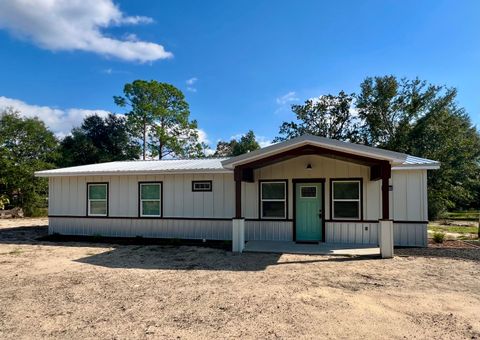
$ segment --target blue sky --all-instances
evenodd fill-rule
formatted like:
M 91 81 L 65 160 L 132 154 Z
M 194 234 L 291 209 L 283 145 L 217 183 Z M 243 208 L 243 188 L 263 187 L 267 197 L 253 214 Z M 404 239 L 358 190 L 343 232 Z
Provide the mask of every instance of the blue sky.
M 475 123 L 480 126 L 480 1 L 474 1 L 159 1 L 129 1 L 89 0 L 60 3 L 38 0 L 25 8 L 21 0 L 0 3 L 0 61 L 2 65 L 0 88 L 0 105 L 13 105 L 31 115 L 37 112 L 58 135 L 68 131 L 92 110 L 100 112 L 123 112 L 113 104 L 112 96 L 121 94 L 123 85 L 136 79 L 153 79 L 174 84 L 184 92 L 191 107 L 192 118 L 196 119 L 213 147 L 218 139 L 227 139 L 251 129 L 265 141 L 274 139 L 282 121 L 293 119 L 289 106 L 312 97 L 340 91 L 355 92 L 363 79 L 368 76 L 392 74 L 401 77 L 419 77 L 434 83 L 456 87 L 459 91 L 458 100 L 467 110 Z

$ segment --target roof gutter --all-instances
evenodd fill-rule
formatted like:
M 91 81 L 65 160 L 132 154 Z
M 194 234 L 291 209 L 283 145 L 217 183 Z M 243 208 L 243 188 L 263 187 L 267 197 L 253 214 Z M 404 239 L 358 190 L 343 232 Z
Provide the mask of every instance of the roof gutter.
M 77 172 L 50 172 L 49 170 L 45 171 L 38 171 L 33 174 L 37 177 L 64 177 L 87 176 L 110 176 L 133 175 L 157 175 L 180 174 L 196 174 L 215 173 L 219 174 L 232 173 L 232 170 L 226 169 L 195 169 L 193 170 L 161 170 L 139 171 L 107 171 Z
M 392 169 L 390 170 L 436 170 L 440 168 L 440 164 L 420 164 L 416 165 L 402 165 L 392 166 Z

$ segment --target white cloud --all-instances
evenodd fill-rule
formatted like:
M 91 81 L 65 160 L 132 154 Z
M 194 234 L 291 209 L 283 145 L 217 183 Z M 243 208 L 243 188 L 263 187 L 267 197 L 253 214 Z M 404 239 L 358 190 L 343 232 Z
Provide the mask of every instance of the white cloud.
M 207 156 L 211 156 L 215 153 L 215 149 L 212 149 L 210 143 L 211 145 L 211 142 L 208 137 L 208 134 L 202 129 L 198 128 L 197 130 L 199 139 L 199 142 L 204 143 L 208 146 L 204 151 Z
M 0 96 L 0 110 L 10 107 L 20 112 L 20 115 L 26 117 L 37 117 L 40 119 L 60 138 L 68 135 L 73 127 L 80 126 L 85 117 L 95 114 L 104 117 L 108 115 L 110 111 L 102 110 L 78 109 L 79 108 L 61 109 L 45 106 L 32 105 L 19 100 Z
M 272 140 L 267 137 L 261 136 L 256 136 L 256 139 L 262 149 L 263 148 L 269 146 L 273 144 Z
M 186 79 L 186 84 L 192 86 L 190 85 L 194 85 L 198 80 L 198 78 L 194 77 L 191 78 L 187 80 Z
M 193 92 L 197 92 L 196 86 L 195 88 L 194 85 L 198 80 L 198 78 L 194 77 L 191 78 L 186 80 L 187 87 L 187 91 Z
M 208 134 L 202 129 L 199 128 L 197 129 L 198 133 L 199 141 L 208 145 L 211 143 L 211 142 L 208 137 Z
M 163 46 L 159 44 L 139 40 L 134 34 L 127 34 L 123 40 L 106 35 L 102 30 L 114 26 L 143 24 L 154 22 L 151 18 L 139 16 L 126 16 L 112 0 L 10 0 L 8 1 L 0 1 L 0 27 L 9 31 L 17 37 L 30 40 L 35 44 L 42 48 L 54 51 L 66 50 L 71 51 L 77 50 L 91 52 L 110 57 L 114 57 L 128 61 L 149 62 L 173 57 L 172 53 L 165 50 Z
M 122 70 L 120 70 L 109 68 L 104 68 L 106 69 L 102 69 L 100 72 L 108 75 L 121 74 L 130 74 L 130 72 Z
M 284 95 L 276 98 L 276 103 L 280 105 L 284 105 L 289 103 L 290 102 L 299 100 L 300 99 L 296 96 L 296 92 L 292 91 L 290 91 Z

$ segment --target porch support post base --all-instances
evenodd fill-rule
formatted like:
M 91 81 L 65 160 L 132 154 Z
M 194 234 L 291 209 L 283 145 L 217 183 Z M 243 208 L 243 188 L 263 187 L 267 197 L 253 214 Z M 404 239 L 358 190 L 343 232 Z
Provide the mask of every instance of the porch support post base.
M 393 220 L 379 220 L 379 230 L 378 228 L 379 235 L 378 236 L 381 258 L 393 258 L 394 254 L 394 250 L 393 227 Z
M 245 241 L 245 219 L 241 218 L 236 218 L 232 220 L 232 252 L 238 253 L 242 253 L 244 249 Z

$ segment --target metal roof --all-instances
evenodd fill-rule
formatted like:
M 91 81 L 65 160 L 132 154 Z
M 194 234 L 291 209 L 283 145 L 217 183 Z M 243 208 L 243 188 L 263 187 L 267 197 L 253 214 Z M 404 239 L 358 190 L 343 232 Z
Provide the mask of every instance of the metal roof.
M 323 137 L 306 134 L 281 143 L 276 144 L 257 150 L 235 157 L 224 160 L 222 164 L 225 168 L 232 169 L 236 166 L 278 153 L 296 148 L 305 145 L 313 145 L 330 149 L 369 157 L 389 161 L 392 165 L 392 169 L 396 170 L 403 169 L 408 166 L 418 169 L 437 169 L 441 163 L 431 160 L 417 157 L 406 154 L 368 146 L 331 139 Z
M 137 175 L 148 174 L 177 173 L 219 173 L 232 172 L 223 167 L 221 162 L 227 158 L 206 158 L 204 159 L 188 159 L 176 160 L 172 159 L 162 160 L 155 160 L 119 161 L 71 167 L 49 170 L 39 171 L 35 173 L 36 176 L 43 177 L 66 176 L 113 175 L 120 175 L 133 174 Z
M 126 175 L 131 174 L 140 175 L 178 173 L 230 173 L 235 166 L 308 144 L 314 145 L 354 154 L 366 156 L 382 160 L 388 160 L 392 165 L 392 170 L 431 169 L 439 169 L 440 163 L 436 161 L 382 149 L 351 143 L 310 135 L 304 135 L 299 137 L 238 156 L 229 158 L 177 159 L 134 161 L 121 161 L 87 165 L 34 172 L 36 176 L 43 177 L 68 176 L 111 175 Z

